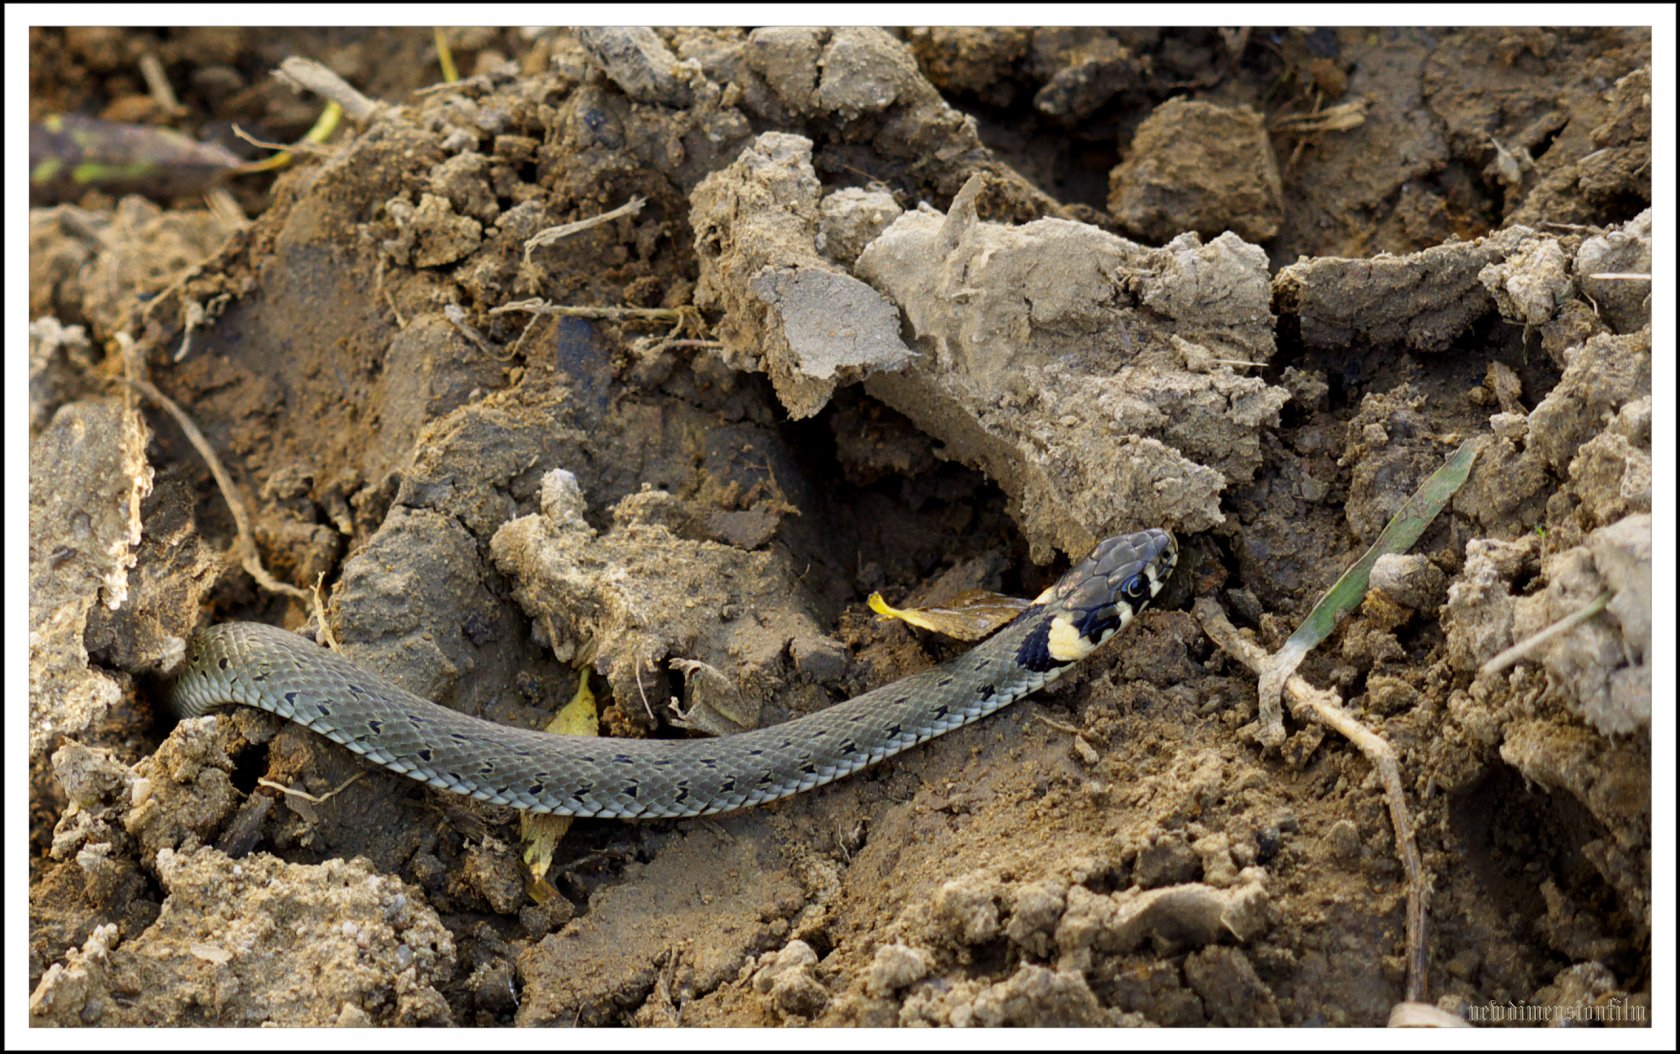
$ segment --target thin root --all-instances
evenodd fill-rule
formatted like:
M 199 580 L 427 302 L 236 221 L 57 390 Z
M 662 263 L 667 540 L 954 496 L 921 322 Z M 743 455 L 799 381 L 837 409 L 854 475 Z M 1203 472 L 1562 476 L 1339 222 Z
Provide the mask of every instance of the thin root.
M 1349 713 L 1335 693 L 1315 687 L 1296 673 L 1286 679 L 1283 687 L 1292 715 L 1299 719 L 1310 718 L 1344 736 L 1362 752 L 1379 774 L 1407 883 L 1406 941 L 1407 951 L 1406 1001 L 1424 1001 L 1427 988 L 1427 886 L 1406 801 L 1398 762 L 1390 745 Z M 1196 602 L 1195 614 L 1206 632 L 1223 650 L 1256 673 L 1267 668 L 1269 659 L 1263 648 L 1241 636 L 1216 603 L 1205 598 Z
M 446 319 L 484 354 L 490 357 L 500 359 L 504 358 L 479 331 L 467 322 L 465 310 L 456 304 L 448 304 L 444 311 Z
M 263 589 L 305 601 L 310 600 L 310 593 L 274 578 L 263 565 L 254 540 L 249 513 L 231 477 L 211 445 L 186 412 L 149 382 L 135 375 L 130 361 L 123 381 L 142 395 L 167 412 L 181 428 L 187 439 L 204 460 L 232 514 L 236 527 L 235 548 L 243 568 Z
M 338 786 L 320 796 L 313 795 L 305 791 L 286 786 L 266 778 L 259 778 L 257 784 L 287 795 L 300 798 L 316 805 L 323 804 L 366 775 L 370 770 L 365 769 L 354 774 Z
M 308 154 L 321 157 L 332 157 L 336 152 L 333 148 L 304 139 L 289 143 L 266 140 L 260 138 L 248 132 L 236 123 L 231 126 L 232 135 L 258 148 L 285 153 L 295 153 Z
M 657 728 L 658 720 L 653 711 L 646 695 L 640 677 L 639 662 L 635 670 L 636 682 L 639 694 L 645 710 L 650 720 Z
M 318 574 L 311 592 L 311 603 L 315 620 L 322 643 L 335 653 L 340 651 L 339 645 L 330 628 L 323 599 L 324 592 L 323 587 L 325 571 Z
M 535 249 L 554 243 L 581 232 L 625 216 L 635 216 L 646 205 L 646 198 L 636 195 L 623 205 L 604 213 L 573 222 L 543 229 L 527 239 L 524 245 L 524 258 L 527 262 Z
M 515 312 L 523 312 L 597 320 L 612 320 L 666 322 L 682 321 L 684 308 L 600 307 L 554 305 L 537 298 L 512 302 L 490 309 L 487 313 L 492 316 Z
M 1036 718 L 1052 728 L 1073 736 L 1082 736 L 1081 730 L 1073 725 L 1053 719 L 1041 713 L 1034 713 Z

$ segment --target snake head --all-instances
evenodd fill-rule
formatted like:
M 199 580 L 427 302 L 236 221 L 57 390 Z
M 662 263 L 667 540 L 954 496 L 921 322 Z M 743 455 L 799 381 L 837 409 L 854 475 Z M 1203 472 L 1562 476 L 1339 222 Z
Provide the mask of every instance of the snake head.
M 1158 528 L 1107 538 L 1034 603 L 1043 607 L 1041 629 L 1025 639 L 1017 659 L 1031 669 L 1044 671 L 1080 660 L 1122 629 L 1156 596 L 1177 564 L 1177 545 L 1171 534 Z
M 1112 595 L 1115 603 L 1128 605 L 1134 613 L 1143 609 L 1161 589 L 1176 566 L 1178 551 L 1175 539 L 1167 530 L 1156 528 L 1113 537 L 1103 540 L 1075 571 L 1084 571 L 1084 580 L 1075 593 L 1096 598 Z

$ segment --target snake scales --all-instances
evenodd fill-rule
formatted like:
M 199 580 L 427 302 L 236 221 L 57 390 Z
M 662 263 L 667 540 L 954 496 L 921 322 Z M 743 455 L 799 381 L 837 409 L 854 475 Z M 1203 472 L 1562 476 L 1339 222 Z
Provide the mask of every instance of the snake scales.
M 536 812 L 623 818 L 688 817 L 758 805 L 827 783 L 999 710 L 1052 681 L 1131 621 L 1161 588 L 1177 560 L 1172 535 L 1153 529 L 1105 540 L 1012 622 L 974 649 L 948 662 L 804 717 L 762 729 L 705 740 L 635 740 L 564 736 L 495 724 L 431 703 L 287 631 L 255 623 L 222 623 L 194 634 L 170 704 L 184 718 L 230 702 L 258 707 L 303 725 L 390 769 L 444 790 Z

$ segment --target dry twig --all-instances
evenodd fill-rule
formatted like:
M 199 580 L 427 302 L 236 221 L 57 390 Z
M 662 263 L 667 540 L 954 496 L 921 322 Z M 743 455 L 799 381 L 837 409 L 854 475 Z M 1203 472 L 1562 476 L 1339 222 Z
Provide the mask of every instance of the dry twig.
M 531 236 L 524 244 L 524 258 L 528 261 L 533 250 L 552 244 L 585 230 L 602 225 L 623 216 L 635 216 L 646 205 L 646 198 L 636 195 L 619 208 L 584 219 L 544 229 Z
M 358 122 L 365 121 L 385 105 L 365 96 L 329 68 L 318 62 L 296 56 L 285 58 L 273 73 L 273 77 L 297 88 L 309 91 L 327 100 L 338 103 L 349 117 Z
M 1583 607 L 1521 641 L 1517 642 L 1483 664 L 1478 671 L 1478 676 L 1485 676 L 1497 673 L 1520 661 L 1547 641 L 1570 630 L 1593 617 L 1604 610 L 1614 595 L 1614 590 L 1605 589 Z
M 686 308 L 596 307 L 582 306 L 554 305 L 537 297 L 513 302 L 490 309 L 488 314 L 492 316 L 516 312 L 600 320 L 650 321 L 667 322 L 682 321 Z

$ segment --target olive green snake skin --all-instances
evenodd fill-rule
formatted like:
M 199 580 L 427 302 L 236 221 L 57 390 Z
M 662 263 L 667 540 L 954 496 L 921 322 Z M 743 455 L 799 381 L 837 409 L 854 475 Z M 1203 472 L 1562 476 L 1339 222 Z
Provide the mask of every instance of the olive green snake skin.
M 1175 565 L 1178 550 L 1170 534 L 1157 529 L 1109 538 L 1015 619 L 979 646 L 944 664 L 787 723 L 713 739 L 647 740 L 564 736 L 495 724 L 436 705 L 287 631 L 255 623 L 223 623 L 194 634 L 169 701 L 182 718 L 228 703 L 258 707 L 308 727 L 378 764 L 440 789 L 519 809 L 566 815 L 629 818 L 687 817 L 723 812 L 773 801 L 835 780 L 1000 709 L 1054 680 L 1127 624 L 1157 594 Z

